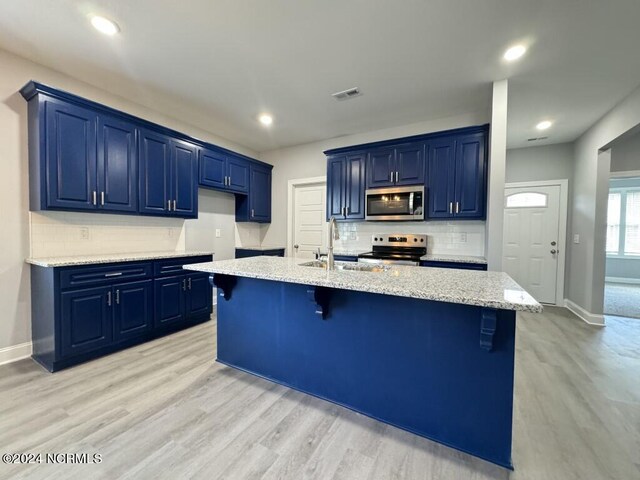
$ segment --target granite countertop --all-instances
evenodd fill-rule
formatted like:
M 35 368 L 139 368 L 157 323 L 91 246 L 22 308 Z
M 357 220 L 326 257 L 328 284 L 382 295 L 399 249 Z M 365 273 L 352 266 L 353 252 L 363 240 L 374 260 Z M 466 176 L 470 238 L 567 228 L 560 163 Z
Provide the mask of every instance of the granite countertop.
M 370 252 L 372 248 L 364 249 L 352 249 L 335 247 L 333 251 L 334 257 L 335 255 L 346 256 L 351 256 L 356 257 L 360 254 Z M 322 254 L 325 255 L 327 254 L 327 251 L 323 251 Z
M 244 259 L 228 260 L 186 265 L 185 269 L 190 270 L 293 283 L 375 293 L 389 295 L 512 310 L 527 311 L 537 313 L 542 311 L 541 305 L 504 272 L 494 272 L 403 266 L 391 266 L 388 270 L 381 272 L 351 271 L 339 270 L 329 271 L 319 268 L 300 266 L 304 261 L 291 258 L 263 257 L 253 257 Z
M 259 251 L 276 250 L 281 249 L 285 249 L 287 248 L 283 246 L 273 245 L 258 245 L 256 246 L 236 246 L 235 249 L 252 250 Z
M 184 257 L 208 255 L 213 255 L 212 251 L 158 251 L 156 252 L 120 253 L 93 255 L 58 257 L 34 258 L 26 258 L 26 263 L 44 267 L 56 267 L 110 263 L 174 258 L 179 257 Z
M 483 264 L 487 264 L 486 258 L 481 256 L 454 255 L 448 254 L 435 254 L 426 254 L 419 259 L 422 261 L 434 261 L 451 262 L 466 263 Z

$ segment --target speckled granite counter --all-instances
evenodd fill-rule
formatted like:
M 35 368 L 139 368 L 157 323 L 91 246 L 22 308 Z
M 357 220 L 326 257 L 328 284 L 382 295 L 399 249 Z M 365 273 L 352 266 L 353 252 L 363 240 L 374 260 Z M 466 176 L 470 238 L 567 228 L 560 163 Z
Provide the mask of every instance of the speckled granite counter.
M 342 289 L 398 296 L 511 310 L 541 312 L 543 307 L 505 273 L 417 267 L 394 266 L 383 272 L 346 271 L 342 270 L 331 271 L 299 265 L 302 261 L 291 258 L 255 257 L 245 259 L 229 260 L 187 265 L 184 269 L 220 274 Z
M 446 254 L 426 254 L 419 259 L 422 261 L 432 261 L 451 262 L 462 263 L 483 264 L 487 264 L 486 258 L 479 256 L 450 255 Z
M 160 251 L 156 252 L 120 253 L 112 254 L 94 255 L 59 257 L 35 258 L 27 258 L 24 262 L 43 267 L 58 267 L 80 265 L 100 264 L 122 262 L 163 259 L 171 258 L 210 255 L 214 253 L 210 251 Z
M 366 253 L 371 251 L 371 249 L 351 249 L 339 248 L 335 247 L 333 252 L 335 256 L 349 256 L 356 257 L 362 253 Z M 323 251 L 322 254 L 325 255 L 327 254 L 327 251 Z

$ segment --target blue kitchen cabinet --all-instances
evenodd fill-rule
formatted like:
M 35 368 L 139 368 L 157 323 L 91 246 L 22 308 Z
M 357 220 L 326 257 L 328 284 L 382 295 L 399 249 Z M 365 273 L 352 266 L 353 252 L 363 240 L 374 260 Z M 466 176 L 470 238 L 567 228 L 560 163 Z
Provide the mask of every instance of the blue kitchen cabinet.
M 153 215 L 174 216 L 185 218 L 197 218 L 197 147 L 189 142 L 175 139 L 155 131 L 145 129 L 140 131 L 139 150 L 139 174 L 140 178 L 139 191 L 140 213 Z
M 106 286 L 90 288 L 68 291 L 61 294 L 61 344 L 62 354 L 66 356 L 72 356 L 88 352 L 108 345 L 112 342 L 113 334 L 113 321 L 111 313 L 112 299 L 111 287 Z
M 150 331 L 153 327 L 154 296 L 153 291 L 153 283 L 151 279 L 148 280 L 125 283 L 115 285 L 112 289 L 113 319 L 114 327 L 114 337 L 115 341 L 136 337 Z
M 367 188 L 372 188 L 424 184 L 425 164 L 425 144 L 421 142 L 410 143 L 402 144 L 391 147 L 380 148 L 370 151 L 368 155 L 367 174 Z
M 285 248 L 277 248 L 265 250 L 261 249 L 245 248 L 235 248 L 235 259 L 246 258 L 260 256 L 266 256 L 285 257 Z
M 327 193 L 326 204 L 327 220 L 334 216 L 338 221 L 357 220 L 363 220 L 365 215 L 366 154 L 359 152 L 329 157 L 327 165 Z
M 108 115 L 99 115 L 97 121 L 97 203 L 99 209 L 114 212 L 128 212 L 135 213 L 138 209 L 138 199 L 136 129 L 133 124 Z
M 197 160 L 198 150 L 196 146 L 188 142 L 174 139 L 171 143 L 171 182 L 170 180 L 172 201 L 171 215 L 185 218 L 197 218 L 198 214 L 197 172 L 198 166 Z
M 428 180 L 428 218 L 465 219 L 484 219 L 486 212 L 486 173 L 487 169 L 486 146 L 486 134 L 484 132 L 439 139 L 429 143 Z
M 250 165 L 250 179 L 248 195 L 236 195 L 236 222 L 246 222 L 269 223 L 271 219 L 272 170 L 271 166 L 265 164 L 252 162 Z
M 32 209 L 50 209 L 96 210 L 97 196 L 96 127 L 98 116 L 94 111 L 74 105 L 48 99 L 41 105 L 35 104 L 46 112 L 45 128 L 38 145 L 34 145 L 30 154 L 34 155 L 37 148 L 42 158 L 35 161 L 41 161 L 37 173 L 32 166 L 30 174 L 42 176 L 40 185 L 31 187 L 40 191 L 40 205 L 34 205 L 32 192 Z M 44 171 L 39 170 L 44 166 Z
M 486 143 L 486 134 L 478 133 L 459 137 L 456 139 L 455 182 L 455 197 L 456 205 L 455 218 L 484 219 L 486 212 L 486 186 L 487 178 Z
M 185 300 L 186 282 L 185 275 L 179 275 L 155 280 L 155 295 L 156 299 L 155 312 L 155 325 L 158 327 L 169 324 L 181 322 L 185 317 Z
M 429 153 L 427 173 L 428 182 L 427 197 L 427 214 L 429 218 L 449 218 L 454 214 L 455 182 L 455 140 L 452 138 L 443 138 L 431 142 L 428 149 Z
M 485 271 L 487 270 L 487 264 L 472 263 L 462 262 L 444 261 L 428 260 L 429 261 L 424 260 L 420 262 L 420 266 L 425 267 L 447 268 L 454 269 L 472 270 Z
M 152 261 L 120 262 L 107 264 L 57 267 L 43 267 L 31 264 L 32 314 L 32 329 L 33 359 L 51 372 L 126 348 L 208 320 L 212 309 L 212 291 L 206 273 L 186 273 L 182 265 L 212 261 L 212 255 L 201 256 L 177 257 Z
M 200 153 L 199 166 L 199 185 L 210 188 L 229 191 L 235 193 L 248 193 L 250 188 L 250 162 L 244 158 L 227 153 L 210 149 L 202 149 Z

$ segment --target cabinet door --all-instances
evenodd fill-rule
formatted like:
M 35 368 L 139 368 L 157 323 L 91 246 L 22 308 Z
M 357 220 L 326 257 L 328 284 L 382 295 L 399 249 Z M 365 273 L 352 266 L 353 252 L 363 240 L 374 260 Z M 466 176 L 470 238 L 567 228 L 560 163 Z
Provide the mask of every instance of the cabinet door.
M 366 158 L 365 154 L 354 154 L 346 156 L 346 190 L 345 195 L 346 199 L 345 210 L 347 219 L 365 219 L 365 168 Z
M 326 198 L 327 206 L 326 210 L 327 220 L 333 217 L 340 219 L 344 218 L 344 209 L 346 202 L 345 198 L 346 190 L 346 156 L 341 155 L 339 156 L 329 157 L 327 161 L 327 191 Z
M 271 184 L 272 178 L 271 169 L 257 164 L 252 164 L 250 168 L 251 176 L 249 199 L 250 209 L 249 216 L 251 221 L 267 223 L 271 221 Z
M 449 218 L 454 216 L 453 212 L 455 169 L 455 141 L 452 137 L 438 140 L 429 143 L 428 147 L 428 171 L 427 175 L 428 191 L 428 199 L 427 212 L 429 218 Z
M 186 275 L 178 275 L 154 280 L 155 326 L 158 327 L 165 325 L 178 323 L 184 320 L 185 316 L 185 305 Z
M 229 156 L 227 158 L 227 168 L 228 184 L 227 188 L 236 192 L 246 193 L 249 192 L 250 178 L 250 169 L 248 161 L 239 157 Z
M 414 144 L 407 144 L 396 147 L 396 170 L 398 174 L 396 185 L 409 185 L 424 184 L 425 166 L 425 143 L 416 143 Z
M 149 130 L 141 130 L 139 141 L 139 213 L 168 215 L 168 203 L 171 193 L 171 141 L 169 137 Z
M 116 211 L 137 212 L 138 200 L 136 136 L 136 128 L 131 124 L 109 116 L 99 115 L 98 123 L 97 143 L 98 147 L 97 158 L 98 207 L 103 210 Z
M 111 302 L 111 287 L 99 287 L 65 292 L 61 293 L 61 342 L 63 356 L 77 355 L 109 345 L 112 341 L 113 328 Z
M 141 335 L 149 331 L 153 325 L 153 287 L 152 280 L 145 280 L 136 282 L 124 283 L 113 286 L 114 326 L 114 337 L 116 341 Z
M 212 299 L 213 291 L 209 281 L 209 274 L 189 274 L 187 277 L 187 294 L 186 316 L 189 318 L 205 316 L 211 313 L 212 309 Z
M 171 214 L 176 216 L 197 218 L 197 147 L 190 143 L 183 141 L 173 140 L 171 147 L 172 156 L 171 195 L 171 199 L 173 203 Z
M 374 150 L 369 153 L 367 169 L 367 188 L 372 188 L 390 186 L 395 185 L 395 173 L 396 169 L 395 152 L 393 148 L 385 148 Z
M 222 154 L 211 150 L 201 149 L 200 151 L 199 170 L 199 183 L 204 186 L 223 189 L 226 188 L 225 182 L 226 172 L 226 157 Z
M 456 147 L 455 200 L 457 204 L 455 217 L 460 218 L 474 218 L 481 219 L 485 217 L 486 190 L 486 157 L 485 146 L 486 138 L 483 133 L 457 137 Z
M 97 189 L 96 166 L 96 130 L 97 114 L 89 110 L 72 105 L 46 101 L 46 129 L 45 140 L 47 153 L 46 157 L 47 207 L 90 210 L 97 208 L 93 200 Z

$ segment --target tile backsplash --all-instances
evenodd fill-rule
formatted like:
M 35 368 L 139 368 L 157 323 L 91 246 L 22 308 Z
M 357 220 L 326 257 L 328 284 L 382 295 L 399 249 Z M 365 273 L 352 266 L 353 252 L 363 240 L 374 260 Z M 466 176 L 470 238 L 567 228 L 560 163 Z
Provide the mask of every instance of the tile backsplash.
M 30 212 L 30 256 L 36 258 L 42 257 L 139 252 L 185 250 L 184 219 L 69 212 Z
M 462 255 L 485 256 L 485 221 L 479 221 L 431 222 L 366 222 L 342 223 L 338 224 L 340 239 L 335 242 L 336 248 L 351 249 L 371 249 L 371 238 L 373 234 L 409 233 L 414 234 L 428 234 L 428 253 Z

